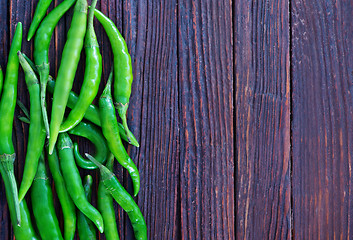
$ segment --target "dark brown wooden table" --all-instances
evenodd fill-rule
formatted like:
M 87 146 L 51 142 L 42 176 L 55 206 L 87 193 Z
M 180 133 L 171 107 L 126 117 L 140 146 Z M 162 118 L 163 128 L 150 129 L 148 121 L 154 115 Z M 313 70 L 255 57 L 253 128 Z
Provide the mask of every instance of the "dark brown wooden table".
M 141 191 L 135 199 L 144 214 L 147 223 L 149 239 L 349 239 L 353 238 L 353 178 L 352 174 L 353 152 L 353 45 L 353 0 L 222 0 L 216 1 L 208 0 L 118 1 L 100 1 L 97 8 L 113 19 L 125 38 L 132 57 L 134 80 L 128 118 L 130 127 L 140 143 L 140 149 L 126 145 L 130 155 L 140 169 L 141 179 Z M 9 46 L 17 21 L 23 22 L 26 35 L 37 1 L 0 0 L 0 65 L 6 66 Z M 56 75 L 72 14 L 72 9 L 60 22 L 54 34 L 50 52 L 51 74 Z M 22 176 L 29 127 L 15 119 L 14 132 L 17 154 L 16 169 L 19 181 Z M 13 239 L 3 185 L 0 180 L 0 239 Z M 96 29 L 103 55 L 104 67 L 103 79 L 106 83 L 112 60 L 110 43 L 100 25 L 96 22 Z M 133 233 L 126 214 L 116 205 L 120 239 L 133 239 Z M 116 165 L 115 172 L 125 187 L 131 192 L 131 181 L 125 171 Z M 19 97 L 28 107 L 29 101 L 22 71 L 19 80 Z M 79 92 L 85 61 L 81 60 L 73 90 Z M 92 152 L 92 146 L 82 139 L 73 138 L 79 142 L 82 150 Z M 32 57 L 33 43 L 24 41 L 23 51 Z M 97 172 L 82 171 L 82 176 L 89 173 L 97 179 Z M 62 218 L 57 199 L 58 217 Z M 50 10 L 61 1 L 55 1 Z
M 132 58 L 134 79 L 128 117 L 130 128 L 140 142 L 140 148 L 127 146 L 128 152 L 140 170 L 141 182 L 141 190 L 136 200 L 147 222 L 149 239 L 232 239 L 235 235 L 234 163 L 233 88 L 233 23 L 231 1 L 180 1 L 176 0 L 160 1 L 102 1 L 98 2 L 97 8 L 107 15 L 115 22 L 125 38 Z M 17 22 L 21 21 L 24 26 L 24 35 L 26 36 L 37 1 L 13 0 L 0 0 L 0 64 L 5 68 L 10 43 Z M 72 10 L 61 20 L 53 36 L 50 52 L 51 74 L 56 75 L 61 59 L 61 54 L 72 17 Z M 28 126 L 16 119 L 14 126 L 14 138 L 17 156 L 16 169 L 18 180 L 21 180 L 27 144 Z M 95 26 L 101 49 L 104 67 L 103 78 L 106 83 L 112 62 L 111 48 L 108 38 L 97 20 Z M 0 180 L 0 239 L 14 239 L 10 224 L 3 184 Z M 134 239 L 132 229 L 126 214 L 117 206 L 118 229 L 122 239 Z M 18 98 L 29 107 L 29 98 L 21 69 L 18 87 Z M 131 181 L 126 172 L 120 167 L 116 167 L 115 172 L 125 187 L 131 192 Z M 79 93 L 84 69 L 84 55 L 83 53 L 73 89 Z M 33 51 L 33 42 L 23 41 L 22 51 L 32 57 Z M 74 138 L 79 141 L 82 151 L 94 151 L 85 140 Z M 82 176 L 89 173 L 97 180 L 98 174 L 93 171 L 82 171 Z M 59 202 L 56 198 L 57 214 L 62 219 Z M 51 9 L 62 1 L 53 1 Z M 16 115 L 22 114 L 17 108 Z M 102 92 L 104 84 L 99 88 Z M 96 198 L 92 201 L 96 204 Z

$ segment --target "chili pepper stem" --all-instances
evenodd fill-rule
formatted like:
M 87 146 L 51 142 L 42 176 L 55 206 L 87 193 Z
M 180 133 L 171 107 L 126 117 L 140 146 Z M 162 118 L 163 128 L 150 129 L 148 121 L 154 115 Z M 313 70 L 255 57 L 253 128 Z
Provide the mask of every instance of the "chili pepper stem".
M 12 192 L 15 208 L 17 224 L 19 227 L 21 224 L 21 218 L 19 202 L 18 197 L 17 185 L 14 174 L 14 166 L 13 166 L 15 159 L 16 155 L 15 153 L 11 154 L 6 154 L 0 155 L 0 162 L 2 166 L 5 171 L 8 178 L 10 180 Z
M 49 125 L 47 112 L 46 105 L 46 88 L 49 76 L 49 64 L 47 63 L 42 63 L 41 65 L 37 66 L 38 71 L 39 70 L 40 79 L 41 97 L 40 95 L 41 100 L 41 104 L 43 120 L 46 132 L 46 135 L 48 139 L 50 137 L 49 130 Z
M 120 103 L 115 103 L 115 106 L 121 119 L 122 119 L 122 123 L 127 137 L 128 143 L 131 144 L 132 140 L 131 142 L 132 136 L 131 138 L 131 133 L 128 127 L 126 115 L 129 103 L 124 104 Z
M 101 174 L 101 178 L 103 181 L 109 179 L 113 177 L 114 175 L 109 169 L 102 164 L 97 161 L 94 157 L 87 153 L 85 153 L 86 157 L 95 164 L 96 164 L 99 169 Z
M 22 53 L 22 55 L 30 66 L 31 66 L 32 70 L 36 73 L 35 74 L 39 75 L 39 74 L 38 70 L 36 66 L 31 59 L 27 56 L 26 55 L 26 54 L 22 52 L 21 55 Z

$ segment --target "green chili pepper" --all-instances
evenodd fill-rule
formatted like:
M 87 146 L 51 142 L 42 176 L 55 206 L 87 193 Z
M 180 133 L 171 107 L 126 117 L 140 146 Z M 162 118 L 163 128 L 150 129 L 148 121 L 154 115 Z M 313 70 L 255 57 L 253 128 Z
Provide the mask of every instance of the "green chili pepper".
M 59 161 L 56 149 L 54 148 L 53 155 L 47 154 L 49 167 L 52 175 L 55 186 L 56 192 L 58 196 L 62 209 L 64 221 L 64 240 L 70 240 L 74 239 L 75 232 L 76 228 L 76 209 L 74 204 L 70 197 L 65 185 L 64 179 L 61 172 L 60 168 Z
M 0 67 L 0 97 L 1 95 L 3 84 L 3 72 L 1 66 Z
M 73 83 L 81 52 L 83 46 L 83 42 L 86 30 L 87 18 L 87 0 L 78 0 L 75 7 L 70 29 L 69 29 L 66 42 L 63 50 L 61 63 L 59 68 L 53 96 L 53 106 L 51 116 L 49 146 L 49 153 L 52 153 L 56 143 L 59 131 L 64 115 L 67 102 Z
M 98 166 L 100 170 L 101 180 L 106 188 L 119 205 L 126 211 L 128 215 L 130 220 L 135 234 L 135 238 L 139 240 L 147 239 L 147 229 L 145 221 L 143 216 L 139 208 L 131 196 L 123 187 L 119 182 L 115 175 L 110 170 L 100 163 L 96 161 L 93 157 L 86 153 L 87 158 L 94 162 Z
M 101 126 L 99 111 L 98 107 L 92 104 L 91 104 L 86 111 L 84 118 L 98 126 Z M 72 108 L 74 107 L 78 100 L 78 96 L 72 91 L 70 91 L 67 107 Z M 50 75 L 49 77 L 48 83 L 47 87 L 50 93 L 54 92 L 55 81 L 54 80 Z M 119 133 L 121 137 L 124 141 L 128 142 L 122 123 L 118 123 Z M 132 133 L 130 131 L 131 140 L 131 144 L 137 147 L 139 147 L 139 143 L 138 142 Z M 23 55 L 26 60 L 31 66 L 34 71 L 37 72 L 37 69 L 28 57 L 24 54 Z
M 92 104 L 90 104 L 85 113 L 84 118 L 90 121 L 98 126 L 101 126 L 100 118 L 99 113 L 98 107 Z M 70 91 L 69 96 L 68 102 L 67 103 L 67 107 L 72 108 L 70 109 L 74 108 L 78 100 L 78 96 L 72 91 Z M 128 142 L 128 141 L 123 125 L 120 123 L 118 123 L 119 133 L 121 137 L 124 141 Z M 54 91 L 55 84 L 55 80 L 49 75 L 48 84 L 47 86 L 50 93 L 53 93 Z M 129 132 L 131 142 L 129 143 L 139 148 L 139 144 L 137 140 L 133 134 L 128 130 Z M 36 74 L 38 74 L 38 72 L 37 68 L 31 60 L 24 54 L 23 55 L 26 60 L 30 65 Z
M 61 124 L 60 128 L 60 132 L 65 132 L 71 129 L 77 125 L 81 121 L 84 116 L 86 111 L 96 96 L 98 91 L 100 80 L 101 82 L 102 64 L 102 58 L 100 53 L 99 48 L 98 42 L 96 37 L 93 25 L 94 11 L 97 1 L 98 0 L 93 0 L 92 2 L 90 11 L 88 17 L 88 23 L 87 30 L 85 38 L 85 42 L 86 64 L 84 78 L 80 93 L 80 95 L 76 104 L 69 114 L 66 120 Z
M 86 111 L 84 118 L 97 125 L 97 126 L 101 126 L 101 124 L 98 107 L 92 104 L 91 104 Z M 78 96 L 72 91 L 71 90 L 69 97 L 67 105 L 67 107 L 72 108 L 74 107 L 78 100 Z M 118 123 L 119 133 L 121 137 L 124 141 L 128 142 L 122 123 Z M 55 82 L 50 76 L 49 78 L 48 85 L 48 89 L 51 94 L 54 90 Z M 130 131 L 131 140 L 131 144 L 137 147 L 139 147 L 139 143 L 138 142 L 132 133 Z
M 42 239 L 49 239 L 47 240 L 56 239 L 63 239 L 61 234 L 58 220 L 56 215 L 54 206 L 53 201 L 53 196 L 45 164 L 43 152 L 39 160 L 37 172 L 31 188 L 31 196 L 33 212 L 40 235 Z
M 53 0 L 39 0 L 34 14 L 33 19 L 28 32 L 27 41 L 31 41 L 30 40 L 33 36 L 37 28 L 44 17 L 46 13 L 46 12 L 50 5 L 52 1 Z
M 131 142 L 131 138 L 127 123 L 126 114 L 128 108 L 130 95 L 131 95 L 131 87 L 133 79 L 131 60 L 126 43 L 123 37 L 120 33 L 113 21 L 111 20 L 98 10 L 95 10 L 95 15 L 100 23 L 101 23 L 107 34 L 110 41 L 114 57 L 114 95 L 115 105 L 118 111 L 120 117 L 124 126 L 129 143 Z
M 78 211 L 78 223 L 77 223 L 79 238 L 82 239 L 87 240 L 91 240 L 96 239 L 96 232 L 94 224 L 82 213 Z M 86 197 L 88 201 L 91 201 L 92 186 L 93 180 L 91 175 L 87 175 L 84 180 L 84 189 Z
M 19 60 L 16 53 L 21 50 L 22 40 L 22 25 L 19 21 L 17 25 L 10 49 L 2 96 L 0 103 L 0 163 L 3 167 L 2 178 L 10 185 L 5 185 L 6 189 L 11 189 L 12 194 L 7 196 L 7 201 L 15 203 L 14 204 L 15 215 L 11 215 L 11 217 L 16 216 L 16 218 L 11 220 L 18 223 L 15 225 L 20 225 L 21 222 L 20 209 L 18 197 L 18 192 L 14 174 L 13 164 L 15 160 L 15 154 L 12 140 L 13 122 L 14 112 L 16 104 L 17 94 L 18 73 L 19 67 Z
M 101 215 L 86 199 L 79 172 L 76 166 L 73 154 L 73 147 L 71 139 L 67 133 L 59 134 L 57 146 L 60 160 L 60 165 L 65 183 L 66 188 L 71 198 L 78 209 L 83 213 L 91 220 L 93 221 L 101 233 L 103 232 L 103 220 Z
M 96 105 L 91 104 L 86 111 L 84 118 L 99 126 L 101 125 L 100 120 L 98 107 L 94 106 Z M 72 108 L 70 109 L 74 108 L 77 102 L 79 97 L 78 98 L 77 94 L 72 91 L 70 91 L 68 100 L 67 105 L 67 107 Z M 55 80 L 50 76 L 49 78 L 48 85 L 47 87 L 49 92 L 52 93 L 54 92 L 55 84 Z
M 120 137 L 119 130 L 117 122 L 116 115 L 111 94 L 111 84 L 113 71 L 112 73 L 111 71 L 108 81 L 104 90 L 99 100 L 100 115 L 101 119 L 102 127 L 103 134 L 107 140 L 108 146 L 110 150 L 118 161 L 123 167 L 127 169 L 132 179 L 133 184 L 134 188 L 134 195 L 137 196 L 140 186 L 140 179 L 138 170 L 135 164 L 129 156 L 126 151 L 123 145 Z
M 117 227 L 115 212 L 113 204 L 113 200 L 111 195 L 104 185 L 101 178 L 98 186 L 97 201 L 97 205 L 98 209 L 102 215 L 104 222 L 105 229 L 104 233 L 107 240 L 119 240 L 119 237 Z M 114 155 L 110 154 L 107 161 L 106 166 L 110 171 L 113 171 Z
M 92 124 L 84 122 L 81 121 L 78 125 L 69 131 L 69 133 L 75 135 L 87 138 L 89 140 L 94 144 L 96 150 L 96 154 L 95 157 L 99 162 L 104 163 L 106 160 L 109 152 L 108 149 L 106 141 L 100 130 Z M 74 153 L 77 165 L 78 165 L 82 168 L 87 169 L 95 169 L 98 167 L 90 161 L 85 159 L 80 155 L 77 142 L 74 145 Z
M 76 0 L 65 0 L 51 11 L 44 19 L 39 27 L 35 36 L 34 45 L 34 59 L 38 69 L 40 77 L 41 91 L 41 103 L 43 119 L 47 135 L 49 139 L 49 126 L 45 100 L 46 96 L 46 88 L 48 80 L 49 74 L 49 62 L 48 57 L 49 47 L 52 35 L 53 32 L 58 22 L 70 7 L 74 4 Z
M 29 133 L 26 157 L 22 181 L 19 190 L 19 202 L 23 199 L 30 187 L 36 174 L 38 163 L 39 158 L 40 158 L 45 141 L 45 134 L 43 122 L 41 113 L 40 94 L 40 89 L 38 80 L 34 72 L 29 65 L 20 52 L 18 52 L 19 61 L 25 73 L 25 77 L 26 83 L 30 96 L 30 120 Z

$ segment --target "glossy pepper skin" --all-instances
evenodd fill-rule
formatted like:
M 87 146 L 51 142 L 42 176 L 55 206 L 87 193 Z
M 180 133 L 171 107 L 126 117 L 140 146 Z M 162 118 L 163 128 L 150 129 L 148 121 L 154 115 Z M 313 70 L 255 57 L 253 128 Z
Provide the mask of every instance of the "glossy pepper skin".
M 26 83 L 30 96 L 30 120 L 28 141 L 27 150 L 23 174 L 22 181 L 19 190 L 19 201 L 22 201 L 30 187 L 37 171 L 38 162 L 42 152 L 44 146 L 45 140 L 45 133 L 44 126 L 42 118 L 41 110 L 40 97 L 40 88 L 38 80 L 34 72 L 28 63 L 20 52 L 18 52 L 19 61 L 25 73 L 25 79 Z
M 100 168 L 100 172 L 101 180 L 104 185 L 118 204 L 126 211 L 128 215 L 132 225 L 134 232 L 136 240 L 143 240 L 147 239 L 147 229 L 145 221 L 143 216 L 139 208 L 129 193 L 125 190 L 116 177 L 110 170 L 103 165 L 96 161 L 93 157 L 88 154 L 85 155 Z
M 53 155 L 47 154 L 49 167 L 55 186 L 56 192 L 58 196 L 61 206 L 63 214 L 64 222 L 64 240 L 73 240 L 75 235 L 76 227 L 76 219 L 77 221 L 76 212 L 76 208 L 66 188 L 63 176 L 62 175 L 60 167 L 59 160 L 56 149 L 54 148 Z
M 118 111 L 118 113 L 122 121 L 129 143 L 131 142 L 130 132 L 127 124 L 126 113 L 128 108 L 131 91 L 131 87 L 133 79 L 131 59 L 126 43 L 123 37 L 112 20 L 111 20 L 98 10 L 95 10 L 95 15 L 98 20 L 102 25 L 106 32 L 110 41 L 114 57 L 114 95 L 115 105 Z
M 67 133 L 60 133 L 58 139 L 57 148 L 60 161 L 60 166 L 65 183 L 66 188 L 71 198 L 78 209 L 84 214 L 94 223 L 102 234 L 104 227 L 103 220 L 101 214 L 87 201 L 82 183 L 79 172 L 76 166 L 73 153 L 73 145 L 71 139 Z
M 34 57 L 35 63 L 39 72 L 40 77 L 41 91 L 41 103 L 43 119 L 47 135 L 49 139 L 49 125 L 46 107 L 46 88 L 49 76 L 49 61 L 48 57 L 50 41 L 54 30 L 58 22 L 61 18 L 67 11 L 77 0 L 65 0 L 52 10 L 44 19 L 39 27 L 35 36 L 34 43 Z
M 16 182 L 13 169 L 13 164 L 15 160 L 15 153 L 12 141 L 13 118 L 16 104 L 19 61 L 16 53 L 21 50 L 22 40 L 22 23 L 17 23 L 15 34 L 13 37 L 10 50 L 6 72 L 6 76 L 0 103 L 0 171 L 5 187 L 6 198 L 10 213 L 11 222 L 14 230 L 16 240 L 28 240 L 26 239 L 34 240 L 39 239 L 33 227 L 30 214 L 25 200 L 19 203 L 18 199 Z
M 98 107 L 92 104 L 91 104 L 86 111 L 84 118 L 98 126 L 102 126 L 101 125 Z M 67 103 L 67 107 L 72 108 L 74 107 L 78 100 L 78 98 L 77 94 L 72 91 L 71 91 L 69 95 L 69 98 Z M 124 141 L 128 142 L 125 131 L 122 124 L 118 123 L 119 132 L 121 137 Z M 51 76 L 49 76 L 49 79 L 47 87 L 48 87 L 48 91 L 53 94 L 55 83 L 55 82 Z M 139 143 L 138 142 L 132 133 L 130 131 L 131 140 L 131 144 L 137 147 L 139 147 Z
M 78 230 L 79 238 L 82 239 L 88 240 L 92 240 L 96 239 L 96 232 L 94 224 L 82 213 L 78 210 Z M 91 175 L 87 175 L 84 179 L 84 189 L 87 200 L 90 202 L 91 200 L 92 186 L 93 180 Z
M 11 218 L 15 216 L 15 219 L 11 219 L 13 226 L 21 224 L 20 208 L 19 204 L 17 184 L 15 180 L 13 165 L 15 158 L 15 153 L 12 139 L 13 123 L 14 111 L 16 106 L 19 65 L 19 60 L 17 54 L 17 52 L 21 50 L 22 40 L 22 24 L 19 22 L 16 27 L 15 33 L 13 37 L 10 49 L 2 95 L 0 103 L 0 164 L 3 168 L 2 177 L 4 181 L 11 184 L 5 186 L 6 189 L 10 188 L 10 191 L 6 190 L 6 193 L 12 193 L 7 196 L 7 202 L 13 201 L 15 207 L 9 211 L 14 210 L 16 214 L 11 214 Z M 6 177 L 8 181 L 5 180 Z
M 43 153 L 40 158 L 36 175 L 31 188 L 31 196 L 33 212 L 40 235 L 43 240 L 50 240 L 55 239 L 62 240 L 63 238 L 61 234 L 58 220 L 56 215 L 54 206 L 53 201 L 53 196 L 50 183 L 45 164 L 44 155 Z
M 3 91 L 0 103 L 0 171 L 5 187 L 5 191 L 10 214 L 11 221 L 14 231 L 15 238 L 18 240 L 28 240 L 26 239 L 34 240 L 39 239 L 33 227 L 29 211 L 25 200 L 19 203 L 18 198 L 16 181 L 14 176 L 13 165 L 15 158 L 14 148 L 12 140 L 13 118 L 17 95 L 17 86 L 19 65 L 19 61 L 16 53 L 21 50 L 22 38 L 22 24 L 18 22 L 10 49 L 6 73 L 5 82 L 3 87 Z
M 62 54 L 62 58 L 57 77 L 53 95 L 53 105 L 50 124 L 49 151 L 50 155 L 52 153 L 56 143 L 59 131 L 64 115 L 68 99 L 73 83 L 81 52 L 86 31 L 87 19 L 87 0 L 78 0 L 75 6 L 70 28 L 68 32 L 67 39 Z
M 97 205 L 98 209 L 102 215 L 104 222 L 105 229 L 104 233 L 107 240 L 119 240 L 119 235 L 118 233 L 116 220 L 115 211 L 113 203 L 113 199 L 111 195 L 104 185 L 104 184 L 101 179 L 98 186 L 97 201 Z M 106 166 L 112 173 L 113 171 L 114 155 L 110 154 L 106 163 Z
M 98 128 L 92 124 L 81 121 L 78 125 L 68 132 L 71 134 L 87 138 L 90 141 L 94 144 L 96 150 L 95 159 L 103 164 L 106 160 L 109 152 L 107 144 L 105 139 L 99 128 Z M 85 169 L 96 169 L 97 167 L 95 164 L 88 160 L 87 160 L 80 155 L 78 145 L 77 143 L 74 143 L 74 154 L 77 165 Z
M 109 149 L 113 154 L 118 161 L 123 167 L 127 169 L 132 179 L 133 184 L 134 188 L 134 193 L 135 197 L 138 194 L 140 186 L 140 179 L 138 170 L 135 164 L 129 156 L 126 151 L 122 143 L 119 132 L 116 116 L 115 110 L 113 102 L 111 95 L 111 91 L 112 71 L 104 90 L 99 100 L 100 116 L 102 127 L 102 131 L 104 136 L 107 140 L 108 145 Z
M 102 57 L 100 53 L 99 47 L 93 24 L 94 15 L 94 11 L 97 1 L 98 0 L 94 0 L 91 5 L 88 17 L 88 23 L 86 35 L 84 44 L 86 56 L 86 64 L 84 78 L 77 103 L 72 109 L 65 121 L 61 124 L 60 128 L 60 132 L 65 132 L 71 129 L 77 125 L 81 121 L 84 116 L 87 109 L 90 105 L 96 96 L 98 91 L 101 79 L 102 69 Z
M 30 40 L 33 36 L 37 28 L 44 17 L 46 13 L 46 12 L 50 5 L 52 1 L 53 0 L 39 0 L 33 17 L 32 22 L 28 31 L 27 41 L 31 41 Z

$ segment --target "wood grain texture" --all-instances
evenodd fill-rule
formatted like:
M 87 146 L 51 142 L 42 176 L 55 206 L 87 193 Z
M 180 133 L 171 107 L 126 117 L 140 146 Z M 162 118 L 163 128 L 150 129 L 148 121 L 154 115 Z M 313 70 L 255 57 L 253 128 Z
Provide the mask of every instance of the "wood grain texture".
M 180 174 L 181 208 L 181 239 L 235 239 L 234 178 L 233 89 L 232 12 L 231 1 L 200 1 L 180 0 L 178 4 L 178 40 L 179 72 L 180 126 Z
M 180 138 L 179 133 L 180 124 L 179 119 L 178 65 L 177 50 L 177 28 L 176 1 L 136 1 L 132 0 L 123 2 L 123 33 L 132 57 L 134 79 L 128 117 L 130 127 L 140 142 L 140 148 L 129 148 L 132 158 L 137 164 L 140 171 L 141 183 L 141 189 L 137 201 L 145 218 L 148 228 L 148 239 L 180 239 L 180 210 L 179 177 Z
M 353 105 L 352 96 L 353 78 L 352 74 L 353 66 L 353 47 L 352 43 L 353 35 L 353 1 L 340 1 L 320 0 L 316 1 L 298 0 L 292 3 L 292 50 L 293 119 L 293 213 L 294 239 L 351 239 L 353 230 L 353 210 L 352 179 L 353 121 Z
M 235 239 L 235 171 L 234 167 L 233 88 L 234 87 L 232 2 L 228 0 L 216 1 L 198 1 L 184 0 L 156 1 L 110 0 L 98 2 L 97 8 L 114 21 L 126 40 L 132 60 L 134 79 L 128 114 L 129 127 L 140 143 L 140 149 L 125 144 L 129 154 L 140 170 L 141 188 L 139 195 L 135 199 L 145 217 L 148 230 L 148 239 Z M 4 56 L 0 61 L 1 66 L 5 67 L 10 41 L 17 21 L 23 21 L 25 37 L 38 1 L 0 0 L 0 34 L 0 54 Z M 61 60 L 61 55 L 74 10 L 70 9 L 55 29 L 49 51 L 51 75 L 56 76 Z M 95 19 L 95 28 L 103 59 L 103 74 L 99 94 L 101 93 L 107 80 L 113 60 L 110 43 L 101 25 Z M 16 171 L 19 181 L 22 176 L 28 136 L 28 126 L 15 119 L 14 136 L 18 158 L 16 165 Z M 3 186 L 0 185 L 0 239 L 14 239 L 10 222 Z M 116 204 L 116 215 L 121 239 L 134 239 L 132 228 L 126 213 Z M 74 92 L 79 92 L 83 81 L 85 55 L 82 53 L 73 88 Z M 122 167 L 116 165 L 115 172 L 124 187 L 132 194 L 131 179 Z M 18 93 L 19 99 L 29 106 L 29 98 L 22 71 L 20 69 L 19 88 Z M 77 137 L 71 138 L 79 143 L 81 153 L 94 151 L 91 144 Z M 29 57 L 33 57 L 33 41 L 28 42 L 24 40 L 22 49 Z M 92 174 L 96 188 L 98 183 L 98 172 L 81 170 L 81 175 Z M 58 199 L 55 195 L 54 201 L 59 219 L 63 221 Z M 54 0 L 49 11 L 63 1 Z M 93 204 L 96 205 L 95 191 L 93 189 Z M 99 234 L 98 239 L 105 239 L 104 234 Z M 23 114 L 20 110 L 16 110 L 16 115 Z
M 289 8 L 287 0 L 273 1 L 249 1 L 235 1 L 235 32 L 236 96 L 236 140 L 237 158 L 236 199 L 237 217 L 236 221 L 237 239 L 291 239 L 290 170 L 290 106 L 289 37 Z

